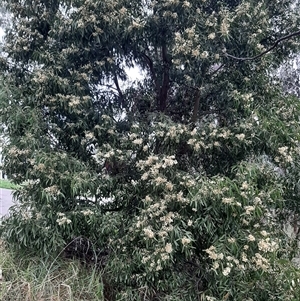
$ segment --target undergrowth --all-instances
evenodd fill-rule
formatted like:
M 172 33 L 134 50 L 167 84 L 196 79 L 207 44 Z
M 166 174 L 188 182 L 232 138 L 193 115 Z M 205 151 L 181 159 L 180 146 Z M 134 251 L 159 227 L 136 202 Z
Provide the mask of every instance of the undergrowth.
M 46 259 L 35 258 L 31 256 L 18 256 L 10 251 L 1 241 L 0 243 L 0 300 L 5 301 L 84 301 L 99 301 L 104 300 L 103 293 L 103 286 L 101 272 L 95 267 L 84 267 L 81 262 L 75 260 L 58 258 Z

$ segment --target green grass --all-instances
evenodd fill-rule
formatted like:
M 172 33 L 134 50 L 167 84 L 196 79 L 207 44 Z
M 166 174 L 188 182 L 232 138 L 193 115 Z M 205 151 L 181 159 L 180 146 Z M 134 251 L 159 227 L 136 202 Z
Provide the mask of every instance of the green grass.
M 0 179 L 0 188 L 9 189 L 15 189 L 18 187 L 14 184 L 13 184 L 8 180 L 4 179 Z
M 38 258 L 22 256 L 15 256 L 0 242 L 0 300 L 29 301 L 93 301 L 104 301 L 103 290 L 103 285 L 101 271 L 94 268 L 86 268 L 77 261 L 58 258 L 43 261 Z

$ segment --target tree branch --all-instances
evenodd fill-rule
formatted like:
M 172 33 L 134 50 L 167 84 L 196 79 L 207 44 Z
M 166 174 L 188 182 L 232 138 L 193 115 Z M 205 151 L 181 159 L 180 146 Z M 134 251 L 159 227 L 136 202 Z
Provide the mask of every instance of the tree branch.
M 191 120 L 192 123 L 194 123 L 198 120 L 197 119 L 199 113 L 200 97 L 200 90 L 197 90 L 195 98 L 194 109 L 193 107 L 193 112 Z
M 209 72 L 210 77 L 212 77 L 222 69 L 225 65 L 226 64 L 220 64 L 216 69 L 211 72 Z
M 165 42 L 164 45 L 162 46 L 162 50 L 163 70 L 163 77 L 162 84 L 159 95 L 159 108 L 161 112 L 164 112 L 166 108 L 167 99 L 169 87 L 169 62 L 167 56 L 167 48 Z
M 236 57 L 227 53 L 224 53 L 224 56 L 230 58 L 237 60 L 244 61 L 248 61 L 257 59 L 268 53 L 278 46 L 279 43 L 285 40 L 292 38 L 292 37 L 300 35 L 300 30 L 295 32 L 294 32 L 283 37 L 275 41 L 275 42 L 271 47 L 259 54 L 255 56 L 251 57 Z
M 145 58 L 147 63 L 150 70 L 151 76 L 155 86 L 156 96 L 156 104 L 158 108 L 159 106 L 159 102 L 161 90 L 161 86 L 160 85 L 155 71 L 154 68 L 153 60 L 147 55 L 144 52 L 143 54 L 144 58 Z
M 153 62 L 152 60 L 147 54 L 143 53 L 142 54 L 144 58 L 145 58 L 147 63 L 149 67 L 152 78 L 153 82 L 154 80 L 155 87 L 157 91 L 157 94 L 158 92 L 159 94 L 160 86 L 158 82 L 154 68 Z
M 119 85 L 119 84 L 116 72 L 114 74 L 114 81 L 117 91 L 118 91 L 121 102 L 122 107 L 124 108 L 125 104 L 124 101 L 124 97 Z

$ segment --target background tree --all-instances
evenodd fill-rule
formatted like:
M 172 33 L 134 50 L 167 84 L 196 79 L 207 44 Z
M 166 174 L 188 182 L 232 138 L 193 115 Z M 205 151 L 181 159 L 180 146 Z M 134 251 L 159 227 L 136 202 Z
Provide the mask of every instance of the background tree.
M 13 248 L 42 253 L 59 253 L 74 237 L 84 237 L 96 247 L 100 263 L 103 253 L 108 254 L 104 270 L 112 299 L 139 300 L 197 300 L 240 300 L 293 299 L 298 293 L 292 281 L 299 273 L 290 264 L 292 247 L 279 228 L 274 211 L 298 206 L 298 185 L 299 129 L 298 120 L 299 104 L 295 98 L 284 96 L 269 77 L 270 71 L 278 67 L 285 58 L 298 50 L 299 10 L 294 1 L 136 1 L 27 1 L 2 1 L 12 16 L 11 26 L 7 29 L 1 62 L 6 94 L 1 100 L 1 118 L 10 141 L 5 146 L 5 171 L 21 188 L 15 193 L 21 205 L 13 209 L 1 228 L 2 235 Z M 132 66 L 140 67 L 144 80 L 129 82 L 127 72 Z
M 282 83 L 283 89 L 286 93 L 299 97 L 300 95 L 299 74 L 299 54 L 288 59 L 285 63 L 281 65 L 276 74 L 277 76 L 277 80 Z

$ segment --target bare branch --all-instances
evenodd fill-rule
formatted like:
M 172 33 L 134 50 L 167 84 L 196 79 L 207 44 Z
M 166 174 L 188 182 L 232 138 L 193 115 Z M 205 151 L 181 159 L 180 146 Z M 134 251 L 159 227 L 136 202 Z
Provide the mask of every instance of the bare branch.
M 275 41 L 275 42 L 271 47 L 259 54 L 253 57 L 236 57 L 227 53 L 224 53 L 224 56 L 227 57 L 237 60 L 244 61 L 248 61 L 257 59 L 268 53 L 274 49 L 274 48 L 278 46 L 279 43 L 285 40 L 292 38 L 292 37 L 300 35 L 300 30 L 295 32 L 294 32 L 283 37 Z
M 114 81 L 117 91 L 118 91 L 122 106 L 124 107 L 125 103 L 124 102 L 124 96 L 120 88 L 116 72 L 114 74 Z

